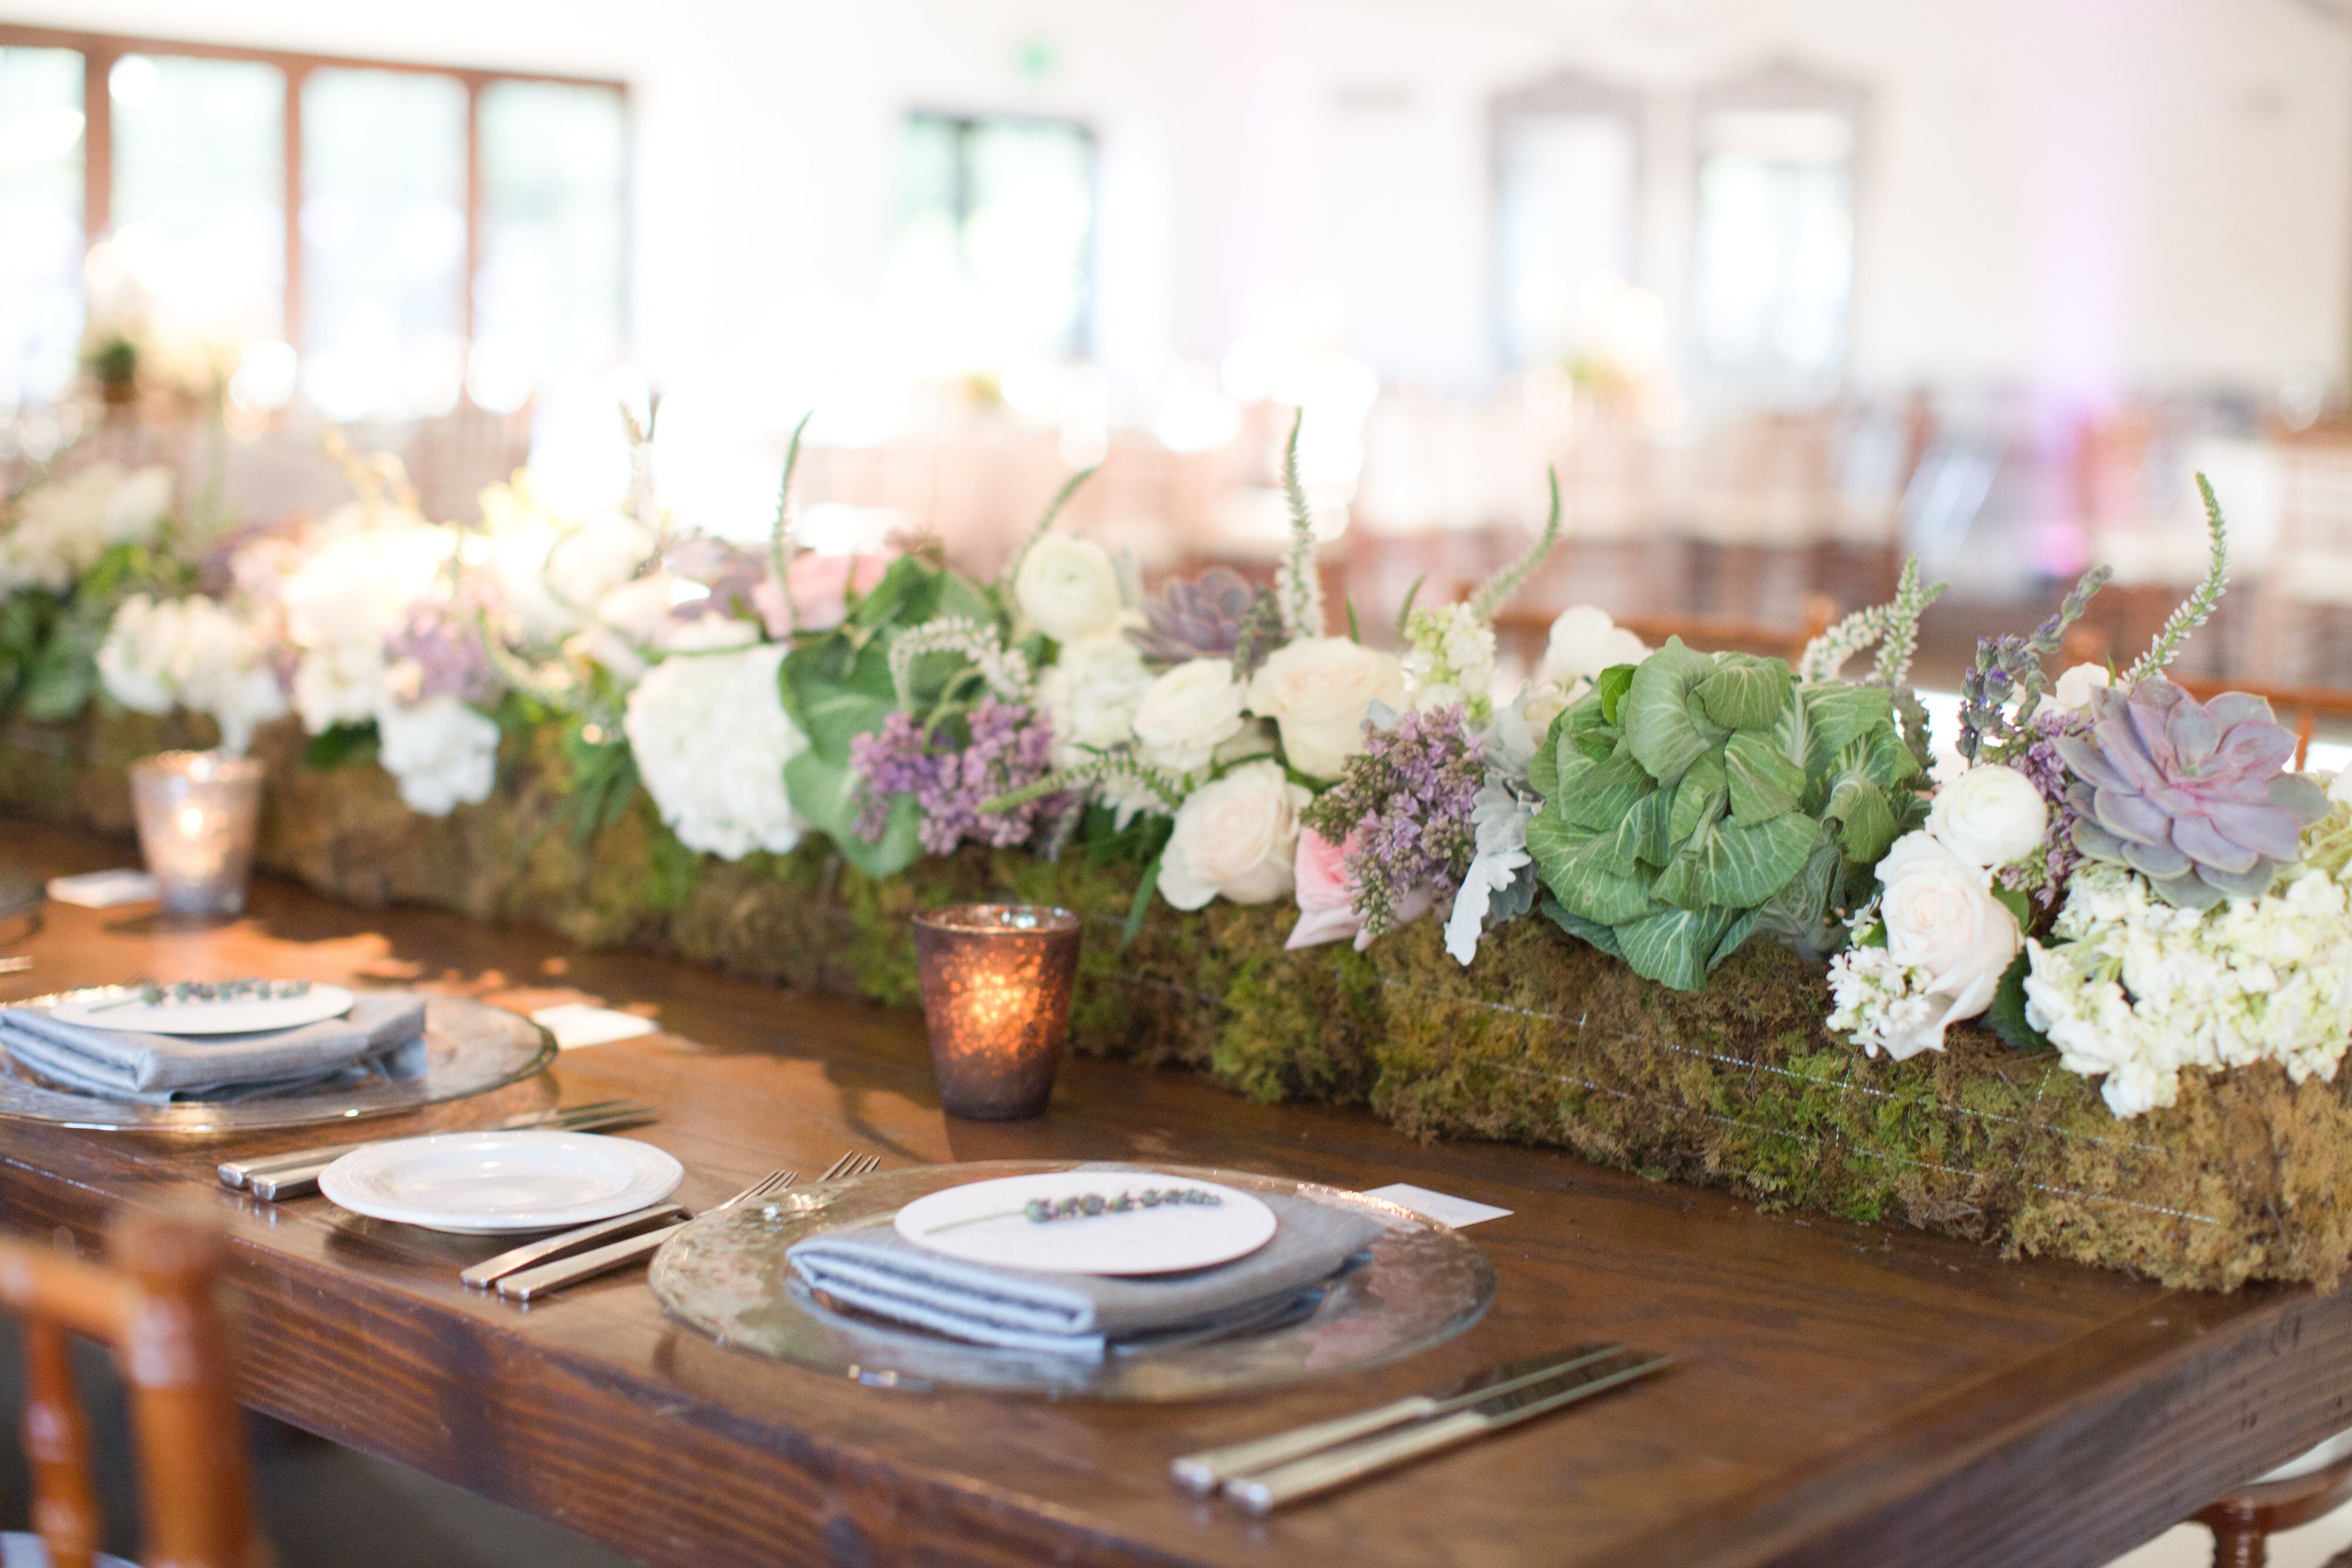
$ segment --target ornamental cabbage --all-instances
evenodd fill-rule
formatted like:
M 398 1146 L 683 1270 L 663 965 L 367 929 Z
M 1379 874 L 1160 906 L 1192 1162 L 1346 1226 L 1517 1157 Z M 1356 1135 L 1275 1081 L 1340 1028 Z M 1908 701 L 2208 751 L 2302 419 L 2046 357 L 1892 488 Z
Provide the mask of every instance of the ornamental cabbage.
M 1557 718 L 1530 768 L 1530 781 L 1545 803 L 1527 829 L 1527 846 L 1553 897 L 1545 911 L 1567 930 L 1627 962 L 1642 976 L 1677 989 L 1700 989 L 1708 973 L 1759 930 L 1822 956 L 1843 933 L 1828 915 L 1866 897 L 1873 868 L 1898 836 L 1918 824 L 1927 809 L 1911 783 L 1923 769 L 1895 725 L 1891 687 L 1797 681 L 1785 661 L 1735 653 L 1701 654 L 1673 639 L 1637 666 L 1616 665 Z

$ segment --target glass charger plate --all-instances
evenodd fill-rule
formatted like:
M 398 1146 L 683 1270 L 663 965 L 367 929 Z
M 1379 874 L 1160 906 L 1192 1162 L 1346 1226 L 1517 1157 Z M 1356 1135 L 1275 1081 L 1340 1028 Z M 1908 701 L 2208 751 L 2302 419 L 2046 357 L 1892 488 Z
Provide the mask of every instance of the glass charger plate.
M 487 1092 L 540 1071 L 557 1053 L 553 1037 L 533 1020 L 509 1010 L 459 998 L 428 997 L 425 1032 L 427 1067 L 420 1077 L 398 1082 L 373 1075 L 359 1082 L 327 1084 L 296 1092 L 233 1103 L 181 1102 L 163 1106 L 128 1103 L 58 1086 L 38 1078 L 0 1051 L 0 1116 L 55 1123 L 92 1130 L 202 1134 L 279 1128 L 387 1114 Z
M 1352 1207 L 1376 1218 L 1384 1228 L 1369 1257 L 1277 1321 L 1229 1337 L 1111 1350 L 1099 1363 L 966 1344 L 832 1308 L 791 1276 L 785 1249 L 803 1239 L 886 1214 L 935 1190 L 991 1177 L 1076 1168 L 1077 1162 L 994 1162 L 888 1172 L 859 1181 L 790 1188 L 765 1204 L 709 1213 L 679 1228 L 655 1258 L 649 1282 L 670 1313 L 720 1342 L 876 1385 L 921 1389 L 953 1386 L 1064 1397 L 1151 1402 L 1231 1396 L 1391 1361 L 1440 1343 L 1475 1322 L 1492 1301 L 1496 1280 L 1482 1252 L 1447 1228 L 1391 1203 L 1335 1188 L 1229 1171 L 1154 1165 L 1151 1170 Z

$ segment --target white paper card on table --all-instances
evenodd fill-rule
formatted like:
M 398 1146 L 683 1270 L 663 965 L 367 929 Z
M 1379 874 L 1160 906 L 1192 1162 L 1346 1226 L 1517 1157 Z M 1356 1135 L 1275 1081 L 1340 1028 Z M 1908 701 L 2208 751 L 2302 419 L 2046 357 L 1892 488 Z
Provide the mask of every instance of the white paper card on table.
M 49 899 L 87 908 L 102 909 L 128 904 L 154 901 L 158 896 L 157 883 L 150 874 L 134 869 L 115 869 L 50 879 L 46 890 Z
M 1364 1191 L 1364 1196 L 1383 1199 L 1456 1228 L 1508 1216 L 1514 1211 L 1399 1182 Z
M 563 1003 L 536 1009 L 529 1016 L 553 1035 L 560 1051 L 613 1042 L 656 1032 L 659 1027 L 654 1020 L 634 1014 L 585 1003 Z

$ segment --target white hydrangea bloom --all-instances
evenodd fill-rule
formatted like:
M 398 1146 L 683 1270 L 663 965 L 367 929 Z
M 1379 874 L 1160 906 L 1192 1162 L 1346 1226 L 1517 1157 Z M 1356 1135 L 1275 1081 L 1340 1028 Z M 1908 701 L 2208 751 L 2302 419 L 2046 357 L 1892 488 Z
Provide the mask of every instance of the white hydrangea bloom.
M 221 727 L 223 748 L 240 756 L 248 748 L 254 728 L 288 712 L 284 693 L 268 664 L 263 641 L 248 624 L 223 605 L 203 595 L 159 602 L 137 594 L 119 607 L 96 661 L 106 691 L 127 708 L 159 715 L 179 707 L 212 716 Z
M 452 695 L 444 694 L 412 706 L 385 699 L 375 715 L 380 737 L 379 762 L 396 780 L 403 801 L 411 809 L 430 817 L 446 815 L 458 804 L 486 800 L 494 786 L 499 733 L 496 723 Z
M 665 821 L 688 847 L 736 861 L 757 849 L 783 853 L 797 845 L 803 827 L 785 792 L 783 767 L 807 742 L 782 706 L 777 674 L 786 650 L 782 643 L 766 643 L 737 651 L 673 656 L 651 668 L 629 694 L 624 727 L 643 780 Z
M 2067 900 L 2052 930 L 2056 945 L 2028 944 L 2027 1019 L 2058 1047 L 2062 1064 L 2079 1074 L 2105 1076 L 2102 1094 L 2119 1117 L 2174 1103 L 2181 1068 L 2221 1069 L 2274 1059 L 2297 1083 L 2314 1075 L 2331 1081 L 2352 1037 L 2352 904 L 2341 881 L 2310 866 L 2290 868 L 2273 892 L 2258 899 L 2229 899 L 2202 915 L 2161 902 L 2143 879 L 2123 868 L 2094 862 L 2069 878 Z
M 365 722 L 383 702 L 387 669 L 384 641 L 403 625 L 412 605 L 433 593 L 457 540 L 455 530 L 433 527 L 413 513 L 391 512 L 371 517 L 354 506 L 330 521 L 318 546 L 309 551 L 279 588 L 288 637 L 297 654 L 292 699 L 306 729 L 316 735 L 339 724 Z
M 1491 713 L 1496 668 L 1496 638 L 1491 627 L 1465 602 L 1437 609 L 1415 609 L 1408 619 L 1402 661 L 1408 703 L 1420 711 L 1432 712 L 1461 704 L 1468 706 L 1474 722 L 1484 723 Z
M 33 587 L 60 592 L 71 587 L 113 545 L 152 541 L 173 502 L 170 471 L 155 465 L 127 474 L 119 464 L 102 462 L 34 488 L 23 497 L 14 521 L 0 533 L 0 594 Z

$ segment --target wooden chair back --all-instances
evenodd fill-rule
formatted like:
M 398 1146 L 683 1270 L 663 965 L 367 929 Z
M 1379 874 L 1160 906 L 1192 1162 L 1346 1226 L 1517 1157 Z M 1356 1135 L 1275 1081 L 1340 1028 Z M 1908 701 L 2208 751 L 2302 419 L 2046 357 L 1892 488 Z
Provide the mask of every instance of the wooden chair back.
M 191 1218 L 159 1215 L 127 1217 L 112 1233 L 110 1267 L 66 1258 L 30 1239 L 0 1236 L 0 1307 L 21 1320 L 26 1367 L 26 1448 L 33 1477 L 35 1526 L 54 1568 L 90 1568 L 100 1531 L 88 1458 L 87 1423 L 70 1365 L 68 1334 L 113 1345 L 129 1385 L 144 1519 L 146 1568 L 259 1568 L 226 1331 L 215 1297 L 225 1247 L 218 1229 Z

